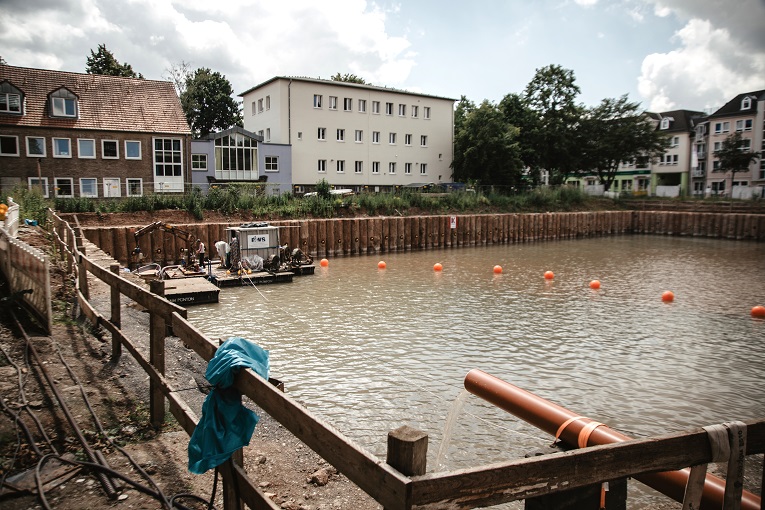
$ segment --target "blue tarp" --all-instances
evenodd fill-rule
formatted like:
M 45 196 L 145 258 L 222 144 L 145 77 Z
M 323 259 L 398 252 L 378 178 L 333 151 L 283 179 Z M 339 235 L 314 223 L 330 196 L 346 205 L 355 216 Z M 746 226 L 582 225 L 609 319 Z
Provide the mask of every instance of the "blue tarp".
M 250 368 L 263 378 L 268 379 L 269 361 L 269 353 L 254 343 L 240 337 L 231 337 L 220 346 L 209 363 L 205 374 L 206 378 L 214 387 L 203 403 L 202 415 L 191 437 L 188 448 L 189 461 L 188 466 L 191 473 L 200 474 L 223 463 L 236 451 L 248 444 L 258 420 L 257 415 L 242 405 L 241 393 L 231 387 L 234 378 L 240 367 Z

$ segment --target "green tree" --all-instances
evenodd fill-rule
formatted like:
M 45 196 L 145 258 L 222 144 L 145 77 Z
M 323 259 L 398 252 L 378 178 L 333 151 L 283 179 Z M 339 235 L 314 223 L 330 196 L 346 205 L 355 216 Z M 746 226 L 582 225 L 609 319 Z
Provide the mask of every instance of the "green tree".
M 536 113 L 530 109 L 520 94 L 508 94 L 499 102 L 499 108 L 508 124 L 515 126 L 520 130 L 516 139 L 519 146 L 521 160 L 528 173 L 529 184 L 536 186 L 540 183 L 541 163 L 540 153 L 536 149 L 536 138 L 541 132 L 539 119 Z
M 191 63 L 182 60 L 181 62 L 172 64 L 169 68 L 165 69 L 166 74 L 162 76 L 168 81 L 172 81 L 177 94 L 179 97 L 186 91 L 186 84 L 189 79 L 193 77 L 193 71 L 191 67 Z
M 539 158 L 537 164 L 548 171 L 550 175 L 550 184 L 562 184 L 569 176 L 577 173 L 580 138 L 578 127 L 584 108 L 574 102 L 581 90 L 575 83 L 574 72 L 557 65 L 551 65 L 537 70 L 534 77 L 524 90 L 523 101 L 530 110 L 536 114 L 538 122 L 529 136 L 528 142 L 532 145 L 526 149 L 535 152 Z
M 333 81 L 345 82 L 361 84 L 366 84 L 366 81 L 362 78 L 354 74 L 347 73 L 343 75 L 339 72 L 330 78 Z
M 522 181 L 522 163 L 519 156 L 519 147 L 515 140 L 519 130 L 507 123 L 498 107 L 484 100 L 478 108 L 471 107 L 469 102 L 463 97 L 461 103 L 466 113 L 460 123 L 460 128 L 455 134 L 455 155 L 452 165 L 454 179 L 458 181 L 478 181 L 483 184 L 519 187 Z
M 744 172 L 748 170 L 751 163 L 756 162 L 760 156 L 756 153 L 751 151 L 744 145 L 742 136 L 740 132 L 735 132 L 726 138 L 723 142 L 720 149 L 714 152 L 720 163 L 719 171 L 726 172 L 730 171 L 731 175 L 731 181 L 730 192 L 732 197 L 733 184 L 736 172 Z
M 617 99 L 609 98 L 603 99 L 599 105 L 588 110 L 582 119 L 580 126 L 580 132 L 582 136 L 580 164 L 580 170 L 587 173 L 594 172 L 605 189 L 609 190 L 616 176 L 620 164 L 643 158 L 653 159 L 664 153 L 669 145 L 669 138 L 657 130 L 647 115 L 639 110 L 639 103 L 630 102 L 626 94 Z
M 111 52 L 106 48 L 105 44 L 99 44 L 97 52 L 90 51 L 91 55 L 87 59 L 86 73 L 91 74 L 95 74 L 136 78 L 144 79 L 141 73 L 136 74 L 129 63 L 120 64 Z
M 208 68 L 199 68 L 193 74 L 188 76 L 185 83 L 186 88 L 180 97 L 182 107 L 194 134 L 198 136 L 204 136 L 216 130 L 222 130 L 230 128 L 236 125 L 242 126 L 242 117 L 239 103 L 232 97 L 234 89 L 226 77 L 218 72 L 213 72 Z
M 476 109 L 476 104 L 472 101 L 467 99 L 466 96 L 462 95 L 460 100 L 457 105 L 455 109 L 455 113 L 454 124 L 455 133 L 459 132 L 463 127 L 468 115 Z

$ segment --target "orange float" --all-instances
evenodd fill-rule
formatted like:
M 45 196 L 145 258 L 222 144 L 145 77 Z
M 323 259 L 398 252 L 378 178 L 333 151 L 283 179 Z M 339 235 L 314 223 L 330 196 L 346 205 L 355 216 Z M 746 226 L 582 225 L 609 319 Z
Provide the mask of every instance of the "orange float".
M 320 265 L 323 267 L 327 267 L 329 263 L 328 259 L 324 258 L 322 260 L 321 258 Z
M 600 281 L 598 280 L 593 280 L 589 283 L 589 287 L 594 290 L 600 289 L 601 285 Z
M 544 274 L 544 278 L 548 280 L 550 280 L 554 278 L 554 274 L 553 271 L 546 271 Z
M 436 263 L 433 267 L 434 271 L 438 271 L 436 272 L 442 271 L 443 267 L 441 263 Z
M 386 263 L 383 261 L 379 261 L 378 264 L 378 269 L 385 269 L 386 267 Z
M 499 265 L 495 265 L 493 269 L 493 272 L 496 274 L 501 274 L 503 270 L 501 266 Z
M 674 293 L 671 291 L 665 291 L 662 295 L 662 301 L 665 302 L 672 302 L 674 299 Z
M 751 316 L 757 318 L 765 318 L 765 306 L 757 305 L 758 306 L 754 306 L 751 310 Z

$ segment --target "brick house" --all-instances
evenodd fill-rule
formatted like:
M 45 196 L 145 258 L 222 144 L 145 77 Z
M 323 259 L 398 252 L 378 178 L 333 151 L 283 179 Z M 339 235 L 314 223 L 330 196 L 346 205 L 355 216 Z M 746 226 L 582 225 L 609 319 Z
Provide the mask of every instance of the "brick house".
M 173 85 L 169 82 L 47 70 L 0 65 L 0 193 L 7 194 L 17 185 L 41 186 L 46 197 L 105 197 L 140 196 L 147 192 L 182 193 L 190 179 L 188 175 L 191 133 Z

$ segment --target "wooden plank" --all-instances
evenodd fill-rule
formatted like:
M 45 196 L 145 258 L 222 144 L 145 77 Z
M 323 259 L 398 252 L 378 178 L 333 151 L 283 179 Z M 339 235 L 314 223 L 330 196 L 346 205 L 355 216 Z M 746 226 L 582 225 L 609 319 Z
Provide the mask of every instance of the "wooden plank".
M 412 508 L 473 508 L 513 501 L 626 477 L 634 477 L 641 480 L 656 476 L 648 473 L 675 470 L 712 461 L 707 433 L 702 430 L 691 431 L 576 450 L 469 469 L 430 474 L 412 478 Z M 765 420 L 752 420 L 747 422 L 747 455 L 761 453 L 765 448 Z M 679 487 L 680 499 L 684 487 Z
M 241 392 L 251 398 L 255 403 L 313 450 L 326 460 L 387 509 L 403 509 L 407 493 L 408 478 L 363 449 L 341 433 L 303 407 L 290 397 L 256 374 L 250 368 L 239 372 L 235 378 L 234 386 Z

